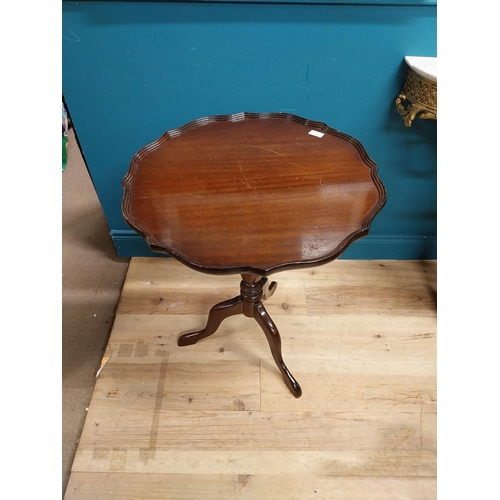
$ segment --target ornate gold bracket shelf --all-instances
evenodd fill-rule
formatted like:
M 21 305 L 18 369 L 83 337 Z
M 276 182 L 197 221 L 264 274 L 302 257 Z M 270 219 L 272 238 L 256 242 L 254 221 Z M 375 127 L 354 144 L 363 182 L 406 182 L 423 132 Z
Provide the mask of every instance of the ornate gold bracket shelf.
M 411 126 L 413 120 L 417 117 L 424 119 L 432 119 L 437 120 L 437 80 L 435 58 L 413 57 L 407 57 L 405 60 L 409 66 L 405 82 L 402 91 L 396 99 L 396 109 L 403 118 L 404 123 L 407 127 Z M 426 60 L 431 60 L 431 67 Z

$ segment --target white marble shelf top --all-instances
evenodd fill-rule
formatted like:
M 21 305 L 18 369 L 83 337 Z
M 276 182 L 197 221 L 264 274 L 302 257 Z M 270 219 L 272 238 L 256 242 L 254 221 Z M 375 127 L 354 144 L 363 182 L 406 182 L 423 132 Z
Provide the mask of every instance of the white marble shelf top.
M 410 56 L 406 56 L 405 61 L 416 73 L 429 80 L 437 83 L 437 57 L 428 57 Z

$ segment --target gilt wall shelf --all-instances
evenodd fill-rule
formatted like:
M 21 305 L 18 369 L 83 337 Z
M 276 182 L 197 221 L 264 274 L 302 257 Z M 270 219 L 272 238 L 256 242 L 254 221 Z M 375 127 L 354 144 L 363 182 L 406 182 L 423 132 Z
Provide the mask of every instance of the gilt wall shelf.
M 405 82 L 402 90 L 396 99 L 396 109 L 403 118 L 404 123 L 407 127 L 411 126 L 413 120 L 417 117 L 423 119 L 430 119 L 437 120 L 437 57 L 418 57 L 408 56 L 404 58 L 408 66 L 408 69 Z

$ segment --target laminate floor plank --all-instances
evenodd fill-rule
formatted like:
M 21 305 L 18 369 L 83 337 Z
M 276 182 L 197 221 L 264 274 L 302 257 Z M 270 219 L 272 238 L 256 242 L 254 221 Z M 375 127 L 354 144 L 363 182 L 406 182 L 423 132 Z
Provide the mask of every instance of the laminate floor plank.
M 96 498 L 103 500 L 143 500 L 148 499 L 191 500 L 195 498 L 202 498 L 206 500 L 222 500 L 238 498 L 247 499 L 300 500 L 430 500 L 436 498 L 436 481 L 432 478 L 413 477 L 409 478 L 363 477 L 359 478 L 330 476 L 254 475 L 245 474 L 237 475 L 205 474 L 190 475 L 186 474 L 134 474 L 112 473 L 73 473 L 68 486 L 68 497 L 77 500 L 92 500 Z
M 416 317 L 409 321 L 407 317 L 355 315 L 345 314 L 330 316 L 276 316 L 275 323 L 280 333 L 283 352 L 287 359 L 295 358 L 308 359 L 344 359 L 419 360 L 436 361 L 436 317 Z M 144 350 L 148 349 L 148 355 L 154 355 L 159 350 L 180 355 L 185 353 L 219 359 L 233 354 L 255 356 L 265 360 L 268 356 L 269 348 L 263 332 L 254 320 L 243 316 L 235 316 L 225 319 L 215 334 L 191 346 L 179 348 L 176 340 L 181 334 L 202 329 L 206 325 L 207 315 L 189 315 L 167 316 L 133 314 L 135 315 L 119 315 L 115 320 L 113 334 L 107 346 L 106 356 L 134 356 L 136 343 Z

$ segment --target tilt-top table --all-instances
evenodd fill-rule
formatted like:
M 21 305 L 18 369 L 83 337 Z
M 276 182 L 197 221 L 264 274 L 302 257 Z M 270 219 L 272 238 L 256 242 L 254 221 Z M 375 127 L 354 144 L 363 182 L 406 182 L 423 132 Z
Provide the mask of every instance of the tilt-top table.
M 206 327 L 200 331 L 180 335 L 178 346 L 188 346 L 213 334 L 225 318 L 238 314 L 254 318 L 264 331 L 274 359 L 287 386 L 295 397 L 301 397 L 301 388 L 287 368 L 282 358 L 280 334 L 262 303 L 276 291 L 276 282 L 269 282 L 267 276 L 282 270 L 324 264 L 338 257 L 351 243 L 367 234 L 372 220 L 385 204 L 386 192 L 377 174 L 377 167 L 357 140 L 322 123 L 311 121 L 286 113 L 241 113 L 201 118 L 164 134 L 161 138 L 142 148 L 132 159 L 129 171 L 123 180 L 124 193 L 122 209 L 126 222 L 145 239 L 152 250 L 169 254 L 194 270 L 216 274 L 241 274 L 240 295 L 215 305 L 210 311 Z

